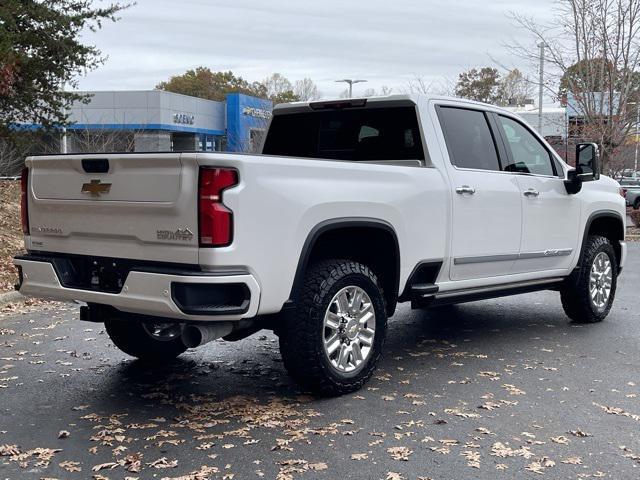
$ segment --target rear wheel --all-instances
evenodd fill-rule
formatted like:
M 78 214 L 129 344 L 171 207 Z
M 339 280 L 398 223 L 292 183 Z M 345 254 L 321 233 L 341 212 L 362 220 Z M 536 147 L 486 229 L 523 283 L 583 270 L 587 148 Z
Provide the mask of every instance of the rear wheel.
M 317 393 L 327 395 L 341 395 L 357 390 L 370 378 L 380 357 L 386 334 L 387 319 L 383 294 L 377 278 L 367 266 L 348 260 L 331 260 L 314 265 L 306 274 L 303 287 L 297 299 L 295 312 L 283 320 L 285 324 L 280 331 L 280 348 L 285 366 L 292 377 L 301 385 Z
M 561 290 L 562 304 L 566 314 L 576 323 L 594 323 L 602 321 L 608 315 L 614 301 L 617 283 L 617 276 L 618 272 L 615 252 L 609 240 L 605 237 L 594 235 L 588 237 L 581 259 L 582 268 L 571 276 Z
M 142 322 L 131 320 L 124 320 L 116 318 L 105 319 L 106 330 L 113 343 L 124 353 L 142 360 L 147 360 L 156 362 L 169 361 L 181 354 L 187 349 L 182 340 L 183 325 L 177 323 L 161 322 Z
M 633 205 L 633 208 L 636 210 L 640 209 L 640 197 L 638 197 L 635 201 Z

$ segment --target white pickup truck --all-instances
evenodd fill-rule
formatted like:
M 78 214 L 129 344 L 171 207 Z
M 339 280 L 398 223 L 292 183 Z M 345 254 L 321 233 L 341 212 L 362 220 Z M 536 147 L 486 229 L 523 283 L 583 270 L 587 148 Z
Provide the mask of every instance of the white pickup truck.
M 387 322 L 400 302 L 409 302 L 417 309 L 546 289 L 559 291 L 565 312 L 575 322 L 598 322 L 607 316 L 614 300 L 617 279 L 625 263 L 625 202 L 615 181 L 599 174 L 597 146 L 589 143 L 577 146 L 578 168 L 567 166 L 541 137 L 517 116 L 490 105 L 450 98 L 399 96 L 280 105 L 276 107 L 260 155 L 216 153 L 147 153 L 29 156 L 22 180 L 23 224 L 27 254 L 14 259 L 20 273 L 19 289 L 23 294 L 85 302 L 80 319 L 104 323 L 116 347 L 143 360 L 162 361 L 214 339 L 239 340 L 264 328 L 276 331 L 286 368 L 305 388 L 324 394 L 341 394 L 358 389 L 371 376 L 384 346 Z

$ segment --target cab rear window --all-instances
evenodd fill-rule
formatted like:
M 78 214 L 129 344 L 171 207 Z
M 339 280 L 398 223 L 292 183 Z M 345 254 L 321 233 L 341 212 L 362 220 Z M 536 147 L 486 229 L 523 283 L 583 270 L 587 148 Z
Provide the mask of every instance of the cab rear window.
M 387 107 L 379 108 L 343 109 L 274 115 L 263 149 L 263 154 L 297 157 L 357 161 L 402 160 L 424 160 L 424 154 L 415 107 Z

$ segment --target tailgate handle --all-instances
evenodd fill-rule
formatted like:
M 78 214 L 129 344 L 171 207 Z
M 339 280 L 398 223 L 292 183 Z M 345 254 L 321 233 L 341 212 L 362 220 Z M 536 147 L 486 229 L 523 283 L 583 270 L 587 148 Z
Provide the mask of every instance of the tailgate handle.
M 82 164 L 83 170 L 87 173 L 107 173 L 109 170 L 109 159 L 83 159 Z

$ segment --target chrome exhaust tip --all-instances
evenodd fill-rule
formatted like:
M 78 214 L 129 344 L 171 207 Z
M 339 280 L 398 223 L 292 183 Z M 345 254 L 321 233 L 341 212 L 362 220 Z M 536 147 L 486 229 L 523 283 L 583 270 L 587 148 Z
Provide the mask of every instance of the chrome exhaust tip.
M 185 346 L 189 348 L 195 348 L 227 335 L 233 331 L 233 326 L 229 323 L 217 323 L 219 324 L 205 325 L 186 325 L 182 334 L 182 340 Z

